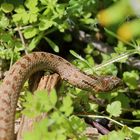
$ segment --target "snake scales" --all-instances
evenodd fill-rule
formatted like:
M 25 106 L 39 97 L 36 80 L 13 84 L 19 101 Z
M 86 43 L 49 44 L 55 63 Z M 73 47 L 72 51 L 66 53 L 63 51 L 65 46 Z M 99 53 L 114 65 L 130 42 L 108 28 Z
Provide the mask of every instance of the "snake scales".
M 50 70 L 59 74 L 62 79 L 65 80 L 71 84 L 82 89 L 91 90 L 95 92 L 102 91 L 108 91 L 119 85 L 121 81 L 119 78 L 111 76 L 102 77 L 96 76 L 89 76 L 82 72 L 70 63 L 64 59 L 56 55 L 50 53 L 40 52 L 35 52 L 30 54 L 23 57 L 12 66 L 9 71 L 6 75 L 0 87 L 0 140 L 14 140 L 14 126 L 15 114 L 16 106 L 19 94 L 22 87 L 25 81 L 34 73 L 41 70 L 46 70 L 44 69 Z

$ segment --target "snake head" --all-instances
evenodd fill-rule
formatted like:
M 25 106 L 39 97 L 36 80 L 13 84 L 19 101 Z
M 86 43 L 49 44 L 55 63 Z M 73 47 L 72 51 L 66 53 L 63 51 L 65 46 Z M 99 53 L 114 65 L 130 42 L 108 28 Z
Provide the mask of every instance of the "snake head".
M 103 76 L 98 79 L 100 83 L 100 85 L 99 83 L 100 87 L 98 87 L 98 91 L 105 92 L 110 91 L 123 86 L 123 83 L 121 79 L 117 77 L 113 76 Z

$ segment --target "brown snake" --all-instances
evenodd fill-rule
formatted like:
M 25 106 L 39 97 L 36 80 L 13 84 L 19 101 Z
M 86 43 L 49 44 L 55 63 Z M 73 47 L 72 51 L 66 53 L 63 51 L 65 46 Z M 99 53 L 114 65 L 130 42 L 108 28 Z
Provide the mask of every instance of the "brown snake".
M 15 116 L 16 106 L 19 94 L 22 87 L 25 81 L 34 73 L 41 70 L 46 70 L 44 69 L 50 70 L 59 74 L 62 79 L 79 88 L 89 90 L 96 92 L 101 91 L 108 91 L 119 85 L 120 85 L 121 81 L 119 78 L 111 76 L 106 76 L 102 77 L 96 76 L 89 76 L 82 72 L 70 63 L 64 59 L 56 55 L 50 53 L 40 52 L 35 52 L 30 54 L 23 57 L 12 66 L 9 71 L 6 75 L 0 87 L 0 140 L 14 140 L 14 126 Z

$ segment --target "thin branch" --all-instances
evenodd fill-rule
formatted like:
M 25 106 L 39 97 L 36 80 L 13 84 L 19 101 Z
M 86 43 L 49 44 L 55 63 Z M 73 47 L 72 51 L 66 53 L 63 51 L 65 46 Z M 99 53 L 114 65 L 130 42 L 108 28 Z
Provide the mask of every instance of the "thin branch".
M 27 49 L 27 47 L 23 36 L 19 26 L 17 26 L 17 30 L 19 34 L 23 47 L 24 45 L 25 50 L 25 54 L 28 54 Z
M 86 120 L 84 121 L 96 128 L 100 133 L 104 134 L 104 135 L 109 133 L 110 131 L 106 128 L 97 122 L 92 119 L 92 118 L 87 117 L 83 118 Z
M 121 60 L 129 57 L 129 56 L 134 54 L 137 53 L 135 49 L 133 50 L 131 50 L 125 53 L 123 53 L 119 55 L 116 57 L 114 57 L 114 58 L 107 61 L 94 67 L 94 70 L 98 70 L 108 65 Z
M 14 27 L 14 31 L 17 31 L 27 29 L 34 26 L 30 25 L 27 25 L 29 26 L 25 26 L 21 27 L 22 26 L 18 27 L 18 25 L 15 29 Z
M 122 127 L 123 127 L 127 126 L 123 124 L 115 120 L 114 120 L 107 116 L 91 115 L 79 115 L 80 117 L 84 117 L 97 118 L 104 118 L 110 120 L 112 122 L 113 122 Z M 136 134 L 140 135 L 140 132 L 136 130 L 129 127 L 127 127 L 129 130 Z

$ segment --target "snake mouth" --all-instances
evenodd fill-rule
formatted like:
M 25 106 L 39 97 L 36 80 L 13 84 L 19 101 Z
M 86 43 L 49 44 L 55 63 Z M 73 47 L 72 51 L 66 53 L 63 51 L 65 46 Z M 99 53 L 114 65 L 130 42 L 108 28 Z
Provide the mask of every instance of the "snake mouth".
M 115 79 L 117 80 L 113 79 L 114 87 L 115 88 L 125 87 L 124 86 L 124 84 L 122 80 L 118 78 Z
M 119 89 L 124 86 L 123 82 L 120 78 L 112 76 L 104 76 L 106 77 L 102 77 L 101 80 L 101 92 L 104 92 L 113 91 L 117 89 Z

